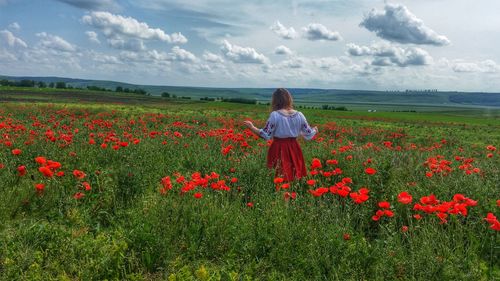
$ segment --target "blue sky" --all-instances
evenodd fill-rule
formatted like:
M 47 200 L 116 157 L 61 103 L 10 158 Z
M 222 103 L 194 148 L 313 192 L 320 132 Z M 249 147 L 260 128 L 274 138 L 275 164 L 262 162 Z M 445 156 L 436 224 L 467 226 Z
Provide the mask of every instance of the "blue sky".
M 206 0 L 189 1 L 175 0 L 149 0 L 137 1 L 115 0 L 0 0 L 0 75 L 57 76 L 112 80 L 142 84 L 231 87 L 302 87 L 393 90 L 402 89 L 426 89 L 480 91 L 500 91 L 500 18 L 496 14 L 500 9 L 500 2 L 495 0 L 412 0 L 390 1 L 366 0 L 276 0 L 272 1 Z

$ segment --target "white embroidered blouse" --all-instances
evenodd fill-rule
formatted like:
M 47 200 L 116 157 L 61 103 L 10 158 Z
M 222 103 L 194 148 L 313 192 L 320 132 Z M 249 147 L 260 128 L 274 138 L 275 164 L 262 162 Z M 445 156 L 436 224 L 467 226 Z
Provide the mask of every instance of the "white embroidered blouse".
M 272 111 L 265 127 L 259 130 L 259 135 L 263 138 L 267 140 L 271 139 L 273 137 L 282 138 L 297 137 L 301 135 L 307 140 L 311 140 L 317 132 L 310 127 L 304 115 L 300 112 L 296 111 L 292 114 L 288 115 L 279 111 Z

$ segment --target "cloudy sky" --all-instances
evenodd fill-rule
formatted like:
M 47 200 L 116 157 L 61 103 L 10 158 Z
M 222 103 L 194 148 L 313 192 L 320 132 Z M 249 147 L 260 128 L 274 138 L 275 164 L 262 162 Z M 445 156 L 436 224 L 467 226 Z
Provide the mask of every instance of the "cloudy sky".
M 155 0 L 130 1 L 120 0 L 0 0 L 0 75 L 49 76 L 112 80 L 142 84 L 233 87 L 299 87 L 394 90 L 401 89 L 426 89 L 480 91 L 500 91 L 500 0 L 406 0 L 394 1 L 372 0 Z

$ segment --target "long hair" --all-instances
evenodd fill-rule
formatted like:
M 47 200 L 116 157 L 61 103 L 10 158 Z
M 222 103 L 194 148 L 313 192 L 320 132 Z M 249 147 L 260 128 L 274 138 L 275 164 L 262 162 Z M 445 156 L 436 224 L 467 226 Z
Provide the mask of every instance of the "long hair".
M 274 111 L 282 109 L 292 109 L 293 107 L 293 100 L 292 96 L 289 91 L 284 88 L 278 88 L 273 92 L 272 97 L 271 107 L 272 111 Z

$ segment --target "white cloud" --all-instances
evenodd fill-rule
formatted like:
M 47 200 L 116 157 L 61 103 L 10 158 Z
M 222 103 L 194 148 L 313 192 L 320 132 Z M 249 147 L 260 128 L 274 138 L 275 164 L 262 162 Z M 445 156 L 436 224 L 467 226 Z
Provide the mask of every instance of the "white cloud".
M 68 4 L 72 6 L 84 9 L 91 10 L 116 10 L 120 8 L 120 6 L 113 0 L 57 0 L 57 1 Z
M 279 45 L 281 46 L 276 47 L 274 51 L 275 54 L 278 55 L 291 55 L 292 53 L 292 51 L 287 47 L 283 45 Z
M 138 39 L 131 39 L 111 38 L 107 40 L 108 43 L 112 48 L 125 50 L 138 52 L 146 50 L 146 48 L 143 41 Z
M 219 55 L 206 51 L 205 51 L 203 55 L 203 59 L 209 62 L 214 63 L 222 63 L 225 61 Z
M 367 15 L 364 18 L 360 25 L 373 32 L 379 37 L 387 40 L 405 44 L 411 43 L 416 44 L 424 44 L 440 46 L 449 44 L 450 42 L 447 37 L 438 34 L 423 23 L 423 21 L 418 18 L 408 10 L 405 6 L 397 4 L 386 4 L 383 12 L 375 9 L 374 9 Z
M 119 64 L 121 63 L 117 57 L 112 55 L 109 55 L 93 51 L 90 51 L 87 55 L 90 57 L 91 61 L 100 63 L 105 64 Z
M 280 65 L 282 67 L 295 69 L 302 68 L 306 67 L 306 63 L 307 65 L 309 61 L 307 58 L 299 57 L 293 57 L 289 59 L 282 62 Z
M 326 57 L 322 58 L 316 59 L 313 62 L 314 65 L 322 69 L 331 70 L 336 69 L 340 69 L 348 63 L 350 64 L 350 61 L 342 61 L 338 58 L 334 57 Z
M 307 26 L 308 27 L 303 27 L 302 29 L 306 38 L 310 40 L 324 40 L 335 41 L 340 40 L 342 39 L 339 32 L 330 30 L 328 28 L 321 24 L 317 23 L 312 23 Z
M 40 32 L 42 33 L 37 33 L 36 36 L 40 38 L 39 45 L 45 48 L 52 49 L 58 51 L 68 52 L 72 52 L 76 51 L 76 47 L 62 38 L 58 36 L 46 33 L 47 32 Z
M 174 46 L 171 50 L 170 56 L 171 60 L 187 62 L 195 62 L 197 59 L 195 55 L 188 51 L 179 47 L 180 46 Z
M 270 25 L 270 29 L 279 36 L 284 39 L 293 39 L 297 37 L 297 34 L 294 28 L 293 27 L 287 28 L 278 21 L 276 21 L 271 27 Z
M 382 43 L 369 46 L 361 46 L 351 43 L 347 45 L 348 49 L 347 53 L 353 56 L 373 56 L 372 65 L 381 66 L 397 66 L 404 67 L 412 65 L 427 65 L 432 63 L 433 61 L 432 57 L 423 49 L 414 47 L 403 48 L 398 46 Z
M 269 62 L 269 59 L 264 55 L 257 52 L 254 48 L 248 47 L 243 47 L 229 43 L 227 40 L 223 40 L 223 44 L 221 50 L 225 56 L 227 58 L 232 61 L 236 63 L 248 63 L 265 64 Z
M 17 57 L 13 54 L 4 49 L 0 49 L 0 62 L 12 62 L 17 61 Z
M 171 36 L 171 43 L 180 44 L 184 44 L 188 42 L 187 38 L 179 32 L 175 33 L 173 33 L 169 36 Z
M 148 40 L 158 40 L 170 43 L 182 44 L 187 42 L 187 39 L 180 32 L 169 35 L 165 33 L 162 29 L 156 28 L 151 28 L 146 22 L 140 22 L 134 18 L 130 17 L 125 17 L 107 12 L 91 12 L 91 13 L 82 17 L 82 21 L 86 24 L 101 30 L 107 38 L 127 37 Z
M 99 44 L 100 44 L 100 40 L 98 38 L 98 34 L 96 32 L 92 31 L 86 31 L 85 34 L 86 34 L 88 39 L 89 39 L 89 41 Z
M 7 30 L 1 30 L 0 33 L 0 39 L 5 42 L 10 47 L 20 47 L 27 48 L 27 44 L 21 39 L 13 35 L 13 33 Z
M 14 22 L 8 25 L 8 27 L 9 29 L 17 31 L 21 29 L 20 25 L 16 22 Z
M 353 43 L 350 43 L 346 45 L 348 48 L 347 53 L 352 56 L 362 56 L 371 55 L 371 51 L 370 47 L 364 46 L 359 46 Z
M 461 60 L 456 60 L 452 65 L 452 67 L 453 71 L 458 72 L 466 72 L 489 73 L 495 73 L 500 72 L 500 65 L 495 62 L 496 61 L 491 60 L 487 60 L 476 62 L 468 62 Z

